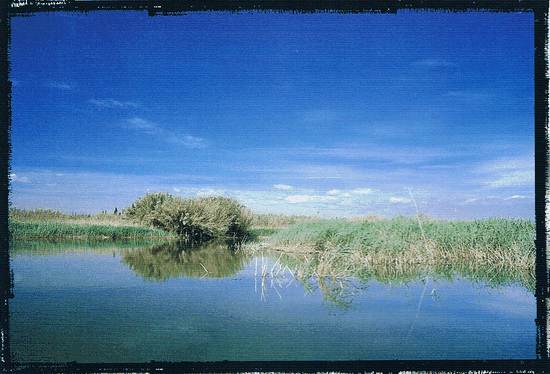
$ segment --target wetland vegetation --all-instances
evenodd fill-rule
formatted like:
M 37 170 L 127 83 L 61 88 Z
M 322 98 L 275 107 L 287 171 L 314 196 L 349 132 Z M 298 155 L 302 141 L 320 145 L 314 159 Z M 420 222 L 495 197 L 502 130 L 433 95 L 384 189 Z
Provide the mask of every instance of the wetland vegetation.
M 442 221 L 424 217 L 397 217 L 386 220 L 371 220 L 351 222 L 347 220 L 321 220 L 314 222 L 304 222 L 280 231 L 265 243 L 254 245 L 259 250 L 263 246 L 286 253 L 303 260 L 304 266 L 301 271 L 320 277 L 337 277 L 352 276 L 363 279 L 384 277 L 388 279 L 413 278 L 429 274 L 448 277 L 454 274 L 482 279 L 488 282 L 518 282 L 532 289 L 534 284 L 535 249 L 534 245 L 535 227 L 533 222 L 505 219 L 487 219 L 471 221 Z
M 42 339 L 32 351 L 23 343 L 43 325 L 31 325 L 36 316 L 26 314 L 28 310 L 45 310 L 49 315 L 45 320 L 65 320 L 84 329 L 89 328 L 98 308 L 108 308 L 110 315 L 120 316 L 90 332 L 101 341 L 109 340 L 114 330 L 127 335 L 128 317 L 138 333 L 135 342 L 145 336 L 164 352 L 171 349 L 165 342 L 184 342 L 178 352 L 195 352 L 185 342 L 227 347 L 227 321 L 235 321 L 235 316 L 245 316 L 246 326 L 257 320 L 256 332 L 268 325 L 279 326 L 293 320 L 291 329 L 280 333 L 283 340 L 291 331 L 298 331 L 297 336 L 310 336 L 312 323 L 338 332 L 345 320 L 344 334 L 354 331 L 377 331 L 369 341 L 380 341 L 379 331 L 393 331 L 387 336 L 388 353 L 401 348 L 403 340 L 419 345 L 430 332 L 438 319 L 461 318 L 469 323 L 458 323 L 468 331 L 462 335 L 468 344 L 487 319 L 479 317 L 479 299 L 488 310 L 495 304 L 501 314 L 499 329 L 518 322 L 502 322 L 513 308 L 526 304 L 535 289 L 535 226 L 533 222 L 500 218 L 469 221 L 444 221 L 424 216 L 384 218 L 373 216 L 339 219 L 252 213 L 232 199 L 218 198 L 185 200 L 158 193 L 135 202 L 133 206 L 115 213 L 71 214 L 48 210 L 10 210 L 10 256 L 15 295 L 15 351 L 26 359 L 41 351 L 40 344 L 52 345 L 49 329 L 42 329 Z M 266 342 L 248 326 L 243 336 L 242 324 L 236 323 L 235 343 L 240 351 L 251 351 L 244 343 L 256 339 L 258 348 Z M 57 296 L 59 305 L 66 305 L 62 318 L 58 309 L 48 309 L 35 293 L 49 288 L 48 298 Z M 80 339 L 80 335 L 59 338 L 58 351 Z M 533 320 L 529 311 L 518 339 L 526 339 L 523 332 Z M 339 345 L 346 335 L 339 335 L 326 346 Z M 159 316 L 155 325 L 143 320 L 145 316 Z M 229 318 L 221 318 L 217 310 L 225 310 Z M 411 356 L 423 350 L 413 346 Z M 81 346 L 90 346 L 91 341 L 83 339 Z M 478 302 L 471 305 L 472 294 Z M 395 339 L 395 331 L 400 331 L 399 339 Z M 329 319 L 338 315 L 337 323 Z M 363 357 L 363 349 L 355 357 Z M 218 360 L 227 356 L 211 356 Z M 377 343 L 372 352 L 379 352 Z
M 494 285 L 518 283 L 530 290 L 534 289 L 535 279 L 535 224 L 529 221 L 500 218 L 490 219 L 444 221 L 425 216 L 383 218 L 375 215 L 349 219 L 323 219 L 312 217 L 253 213 L 233 199 L 224 197 L 209 197 L 185 199 L 164 193 L 145 194 L 128 208 L 113 214 L 78 215 L 49 210 L 10 210 L 10 232 L 13 239 L 61 241 L 83 239 L 88 241 L 115 240 L 151 240 L 138 251 L 128 250 L 123 259 L 133 269 L 145 277 L 161 279 L 176 276 L 218 276 L 237 271 L 243 265 L 241 258 L 228 259 L 220 255 L 225 250 L 254 256 L 269 252 L 271 257 L 279 258 L 272 269 L 287 270 L 300 279 L 342 279 L 350 277 L 364 281 L 375 280 L 385 283 L 401 283 L 430 276 L 451 279 L 455 276 L 479 279 Z M 186 264 L 203 255 L 200 268 L 186 269 Z M 196 243 L 211 242 L 208 251 L 204 252 Z M 225 270 L 215 259 L 222 258 L 230 263 Z

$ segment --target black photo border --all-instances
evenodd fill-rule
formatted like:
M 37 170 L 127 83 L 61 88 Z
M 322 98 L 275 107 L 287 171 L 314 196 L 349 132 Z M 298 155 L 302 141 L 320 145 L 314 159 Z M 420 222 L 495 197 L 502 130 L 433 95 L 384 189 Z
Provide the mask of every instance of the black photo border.
M 0 308 L 0 370 L 24 373 L 32 373 L 149 372 L 175 373 L 298 372 L 310 373 L 321 372 L 343 372 L 350 373 L 369 372 L 394 373 L 402 371 L 417 372 L 497 372 L 516 373 L 523 372 L 546 373 L 550 372 L 548 337 L 550 298 L 547 245 L 546 211 L 548 199 L 548 89 L 548 0 L 373 0 L 305 0 L 301 1 L 289 0 L 205 0 L 138 0 L 134 1 L 126 0 L 24 0 L 16 1 L 0 0 L 0 39 L 2 55 L 0 59 L 0 101 L 0 169 L 0 290 L 2 297 Z M 403 360 L 381 361 L 249 361 L 187 362 L 173 363 L 152 361 L 148 363 L 97 363 L 89 364 L 73 362 L 63 363 L 17 363 L 11 361 L 9 342 L 9 299 L 13 297 L 13 277 L 10 269 L 9 252 L 9 229 L 8 225 L 10 157 L 11 93 L 9 50 L 11 18 L 31 15 L 38 12 L 85 12 L 99 10 L 147 11 L 150 16 L 167 16 L 199 11 L 223 11 L 236 12 L 251 11 L 310 12 L 326 11 L 342 13 L 396 13 L 400 10 L 463 12 L 481 11 L 488 12 L 529 12 L 534 14 L 534 124 L 536 252 L 537 344 L 537 359 L 521 360 Z

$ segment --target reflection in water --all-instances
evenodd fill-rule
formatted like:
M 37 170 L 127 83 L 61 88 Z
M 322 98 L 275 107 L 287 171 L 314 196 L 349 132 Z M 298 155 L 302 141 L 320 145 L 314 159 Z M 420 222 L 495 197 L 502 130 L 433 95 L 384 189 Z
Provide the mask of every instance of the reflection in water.
M 199 245 L 180 242 L 168 242 L 136 249 L 124 250 L 122 256 L 123 263 L 127 265 L 135 272 L 146 279 L 157 280 L 165 280 L 169 278 L 184 277 L 208 277 L 217 278 L 234 276 L 245 267 L 249 257 L 242 253 L 230 248 L 226 244 L 218 243 L 208 243 Z
M 187 246 L 180 243 L 158 243 L 145 246 L 78 248 L 72 254 L 65 248 L 42 250 L 32 248 L 15 250 L 16 290 L 14 321 L 16 360 L 35 359 L 48 347 L 56 354 L 51 360 L 93 360 L 78 351 L 92 352 L 92 357 L 106 357 L 107 361 L 180 360 L 319 359 L 326 356 L 332 359 L 456 358 L 464 357 L 520 357 L 535 354 L 535 331 L 532 317 L 523 310 L 515 315 L 514 308 L 527 306 L 525 294 L 517 288 L 487 297 L 484 292 L 472 292 L 475 279 L 446 284 L 434 275 L 394 267 L 369 268 L 368 277 L 362 279 L 344 270 L 354 270 L 354 266 L 343 262 L 335 256 L 328 258 L 299 257 L 265 249 L 252 254 L 229 248 L 225 245 Z M 537 329 L 539 342 L 546 342 L 546 329 Z M 97 313 L 109 315 L 109 319 L 95 325 Z M 537 325 L 545 328 L 548 322 L 545 315 L 539 315 Z M 179 277 L 167 283 L 145 282 L 142 279 L 159 280 Z M 32 310 L 41 310 L 43 321 L 36 321 Z M 547 346 L 538 345 L 537 355 L 542 358 Z M 202 281 L 202 277 L 231 278 Z M 55 333 L 60 328 L 67 332 L 62 337 Z M 68 346 L 77 347 L 68 352 L 62 348 Z M 495 344 L 490 343 L 496 334 L 499 338 Z M 525 330 L 531 343 L 526 345 Z M 488 311 L 480 314 L 480 305 Z M 523 353 L 513 354 L 517 347 Z M 479 288 L 488 286 L 480 281 Z M 512 280 L 499 277 L 505 283 Z M 520 333 L 513 326 L 521 326 Z
M 518 270 L 513 272 L 493 267 L 489 264 L 485 267 L 472 267 L 467 264 L 434 264 L 382 262 L 374 264 L 362 264 L 360 259 L 353 261 L 339 253 L 293 253 L 270 250 L 266 247 L 261 247 L 248 252 L 256 256 L 256 268 L 258 268 L 257 260 L 261 257 L 261 268 L 259 273 L 261 278 L 262 291 L 261 298 L 265 301 L 266 286 L 269 282 L 279 298 L 283 298 L 278 289 L 288 272 L 308 293 L 312 294 L 318 291 L 323 298 L 323 304 L 332 310 L 337 309 L 342 311 L 350 308 L 356 295 L 366 288 L 366 284 L 373 281 L 391 286 L 401 286 L 419 282 L 425 285 L 429 280 L 433 280 L 453 282 L 458 279 L 468 280 L 474 285 L 478 284 L 498 289 L 502 289 L 509 286 L 518 286 L 530 292 L 534 292 L 535 284 L 533 274 Z M 428 290 L 430 298 L 437 298 L 436 289 Z
M 316 279 L 316 284 L 310 279 L 300 281 L 302 285 L 313 294 L 315 287 L 319 289 L 323 297 L 323 303 L 332 313 L 335 309 L 346 310 L 352 307 L 352 302 L 359 291 L 365 289 L 365 286 L 358 285 L 353 279 L 321 277 Z

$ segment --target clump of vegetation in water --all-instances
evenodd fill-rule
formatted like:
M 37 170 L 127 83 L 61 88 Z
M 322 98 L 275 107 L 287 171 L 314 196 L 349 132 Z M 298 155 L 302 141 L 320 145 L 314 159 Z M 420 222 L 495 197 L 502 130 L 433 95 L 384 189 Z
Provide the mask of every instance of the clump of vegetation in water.
M 232 241 L 242 241 L 248 238 L 251 222 L 251 213 L 242 205 L 232 198 L 216 196 L 190 198 L 186 199 L 164 193 L 149 193 L 135 201 L 132 206 L 126 209 L 126 216 L 137 220 L 142 223 L 154 228 L 174 233 L 179 239 L 202 242 L 214 239 L 224 239 Z
M 305 265 L 298 267 L 303 276 L 334 277 L 356 276 L 360 279 L 385 276 L 389 279 L 407 278 L 429 274 L 455 274 L 490 281 L 505 279 L 514 280 L 531 288 L 534 284 L 535 248 L 535 223 L 528 221 L 498 218 L 469 221 L 443 221 L 419 217 L 409 218 L 400 216 L 392 219 L 370 220 L 360 222 L 338 219 L 303 222 L 277 232 L 263 247 L 284 252 L 302 259 Z

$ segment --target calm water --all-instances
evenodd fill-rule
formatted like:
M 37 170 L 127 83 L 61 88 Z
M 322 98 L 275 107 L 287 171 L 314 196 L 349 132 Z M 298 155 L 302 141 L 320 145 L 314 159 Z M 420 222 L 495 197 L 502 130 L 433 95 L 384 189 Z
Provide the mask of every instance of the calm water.
M 451 281 L 432 279 L 411 280 L 407 285 L 388 285 L 375 282 L 360 283 L 354 280 L 334 281 L 313 279 L 298 281 L 287 268 L 276 267 L 278 274 L 262 277 L 262 269 L 270 272 L 277 257 L 249 257 L 221 248 L 175 252 L 156 247 L 117 246 L 95 247 L 26 243 L 16 243 L 11 254 L 11 265 L 14 275 L 14 298 L 10 300 L 10 330 L 13 361 L 104 362 L 255 360 L 461 359 L 536 359 L 535 296 L 520 286 L 505 286 L 495 289 L 482 282 L 458 278 Z

